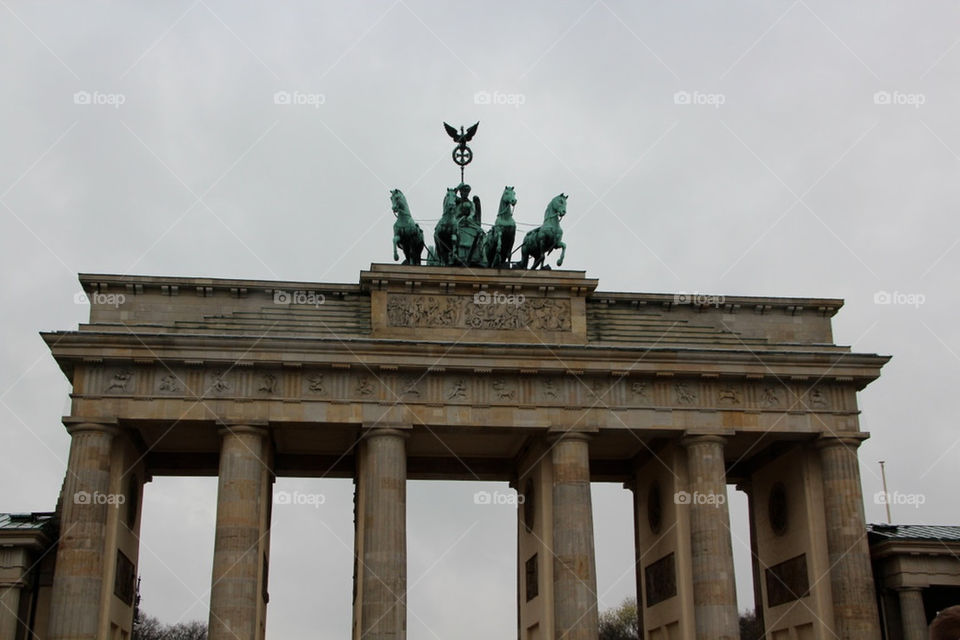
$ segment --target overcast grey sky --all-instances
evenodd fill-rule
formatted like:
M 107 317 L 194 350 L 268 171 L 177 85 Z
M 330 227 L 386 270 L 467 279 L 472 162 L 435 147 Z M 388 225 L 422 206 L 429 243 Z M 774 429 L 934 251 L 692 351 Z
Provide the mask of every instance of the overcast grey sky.
M 896 522 L 957 524 L 958 422 L 948 404 L 960 381 L 958 170 L 960 166 L 960 7 L 951 2 L 820 1 L 552 2 L 418 2 L 233 3 L 210 0 L 154 3 L 0 2 L 0 239 L 2 339 L 0 346 L 0 511 L 52 510 L 62 479 L 69 442 L 61 423 L 69 387 L 36 332 L 77 327 L 89 308 L 74 301 L 79 271 L 353 282 L 370 262 L 391 260 L 389 188 L 403 189 L 418 220 L 436 219 L 445 188 L 459 181 L 440 122 L 481 123 L 467 179 L 491 209 L 505 184 L 515 185 L 520 223 L 537 224 L 550 197 L 568 192 L 566 268 L 586 270 L 605 290 L 842 297 L 848 302 L 835 319 L 835 340 L 859 351 L 894 355 L 882 378 L 861 394 L 862 427 L 874 435 L 860 450 L 868 521 L 882 521 L 878 460 L 886 460 L 890 487 L 924 504 L 893 506 Z M 512 637 L 515 633 L 515 512 L 507 507 L 477 507 L 471 497 L 487 485 L 409 483 L 410 639 Z M 320 508 L 275 508 L 268 631 L 273 638 L 343 638 L 349 633 L 353 489 L 348 481 L 280 480 L 276 489 L 323 493 Z M 205 617 L 213 544 L 215 481 L 166 478 L 146 486 L 142 558 L 144 609 L 168 621 Z M 613 606 L 633 590 L 630 494 L 618 487 L 594 485 L 601 607 Z M 747 555 L 736 539 L 741 607 L 752 601 Z M 734 531 L 746 540 L 746 515 L 741 498 L 733 502 Z M 891 293 L 891 305 L 874 302 L 879 292 Z

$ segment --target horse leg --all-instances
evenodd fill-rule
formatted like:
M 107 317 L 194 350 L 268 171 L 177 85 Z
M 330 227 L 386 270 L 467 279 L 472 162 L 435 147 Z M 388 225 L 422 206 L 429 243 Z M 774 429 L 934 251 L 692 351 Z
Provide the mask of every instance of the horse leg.
M 447 245 L 441 232 L 435 232 L 434 238 L 435 242 L 435 252 L 437 260 L 440 266 L 446 266 L 448 253 L 447 250 Z
M 397 249 L 400 239 L 398 235 L 394 234 L 392 244 L 393 253 L 393 257 L 394 261 L 400 260 Z
M 561 249 L 561 255 L 557 262 L 557 267 L 562 266 L 565 255 L 565 251 L 566 247 L 565 243 L 561 242 L 558 242 L 558 245 Z

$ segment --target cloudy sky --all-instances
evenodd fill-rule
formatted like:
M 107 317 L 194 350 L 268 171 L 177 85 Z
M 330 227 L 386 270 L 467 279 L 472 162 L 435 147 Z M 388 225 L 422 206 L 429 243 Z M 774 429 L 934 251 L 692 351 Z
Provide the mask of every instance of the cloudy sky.
M 867 520 L 883 521 L 878 460 L 886 460 L 890 488 L 912 503 L 893 506 L 896 522 L 946 524 L 960 522 L 955 491 L 960 432 L 947 400 L 960 384 L 958 301 L 960 161 L 960 8 L 950 2 L 781 0 L 712 2 L 422 2 L 231 3 L 206 0 L 156 3 L 0 2 L 0 253 L 3 339 L 0 344 L 0 511 L 51 510 L 62 480 L 69 441 L 59 419 L 67 410 L 68 384 L 45 349 L 37 331 L 75 328 L 89 308 L 75 302 L 78 272 L 93 272 L 356 282 L 360 268 L 391 258 L 389 188 L 404 189 L 415 217 L 431 228 L 445 191 L 459 179 L 441 123 L 481 123 L 467 179 L 491 209 L 505 184 L 516 186 L 518 221 L 536 224 L 551 196 L 570 193 L 565 228 L 568 268 L 585 270 L 607 290 L 841 297 L 847 302 L 834 321 L 836 341 L 858 351 L 894 355 L 882 378 L 861 394 L 862 427 L 874 435 L 860 450 Z M 410 639 L 511 637 L 515 632 L 515 512 L 509 507 L 476 507 L 472 495 L 504 484 L 409 483 Z M 275 508 L 268 631 L 275 638 L 343 638 L 350 628 L 352 487 L 348 481 L 280 479 L 276 489 L 323 494 L 319 508 Z M 216 487 L 214 480 L 160 478 L 145 489 L 142 564 L 144 609 L 168 622 L 207 617 Z M 629 494 L 618 486 L 594 485 L 601 607 L 610 607 L 634 592 Z M 746 551 L 736 539 L 741 609 L 753 604 Z M 733 495 L 733 530 L 746 540 L 744 500 Z

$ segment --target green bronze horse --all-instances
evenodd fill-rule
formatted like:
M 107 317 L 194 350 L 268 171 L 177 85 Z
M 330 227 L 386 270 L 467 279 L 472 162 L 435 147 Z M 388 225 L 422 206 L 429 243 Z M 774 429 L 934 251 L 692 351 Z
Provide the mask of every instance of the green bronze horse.
M 510 258 L 515 240 L 516 226 L 513 216 L 513 210 L 517 203 L 513 186 L 506 186 L 502 195 L 496 220 L 494 226 L 484 235 L 482 254 L 485 266 L 493 268 L 509 268 Z
M 393 256 L 395 261 L 399 259 L 397 248 L 403 249 L 404 257 L 403 265 L 421 265 L 421 257 L 424 247 L 424 240 L 423 231 L 413 219 L 404 195 L 399 189 L 393 189 L 391 193 L 391 200 L 392 210 L 397 218 L 393 226 Z
M 434 238 L 435 256 L 441 266 L 448 266 L 454 263 L 455 251 L 457 244 L 457 222 L 456 218 L 457 202 L 457 194 L 455 189 L 449 187 L 443 202 L 442 215 L 435 228 Z
M 561 248 L 561 255 L 557 262 L 557 266 L 562 266 L 565 255 L 566 246 L 562 241 L 562 230 L 560 226 L 560 220 L 566 213 L 566 204 L 568 196 L 561 193 L 550 201 L 545 211 L 543 224 L 527 233 L 524 237 L 521 249 L 521 256 L 520 267 L 526 269 L 530 256 L 534 259 L 532 269 L 542 268 L 549 269 L 550 267 L 544 264 L 545 257 L 556 248 Z

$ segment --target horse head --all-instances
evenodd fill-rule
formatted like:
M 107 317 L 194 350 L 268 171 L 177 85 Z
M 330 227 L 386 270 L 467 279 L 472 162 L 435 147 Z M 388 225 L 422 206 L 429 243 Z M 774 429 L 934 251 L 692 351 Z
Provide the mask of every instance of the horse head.
M 393 189 L 391 192 L 391 202 L 392 210 L 397 217 L 404 215 L 410 215 L 408 204 L 403 193 L 398 189 Z
M 551 218 L 556 217 L 557 221 L 561 218 L 566 215 L 566 204 L 568 196 L 562 193 L 550 201 L 544 215 L 544 222 Z
M 443 207 L 442 211 L 444 217 L 452 216 L 455 210 L 457 201 L 457 191 L 453 188 L 447 188 L 447 191 L 443 201 Z
M 498 216 L 507 217 L 512 217 L 513 213 L 513 210 L 517 203 L 517 199 L 515 195 L 514 187 L 510 186 L 505 186 L 501 199 L 498 214 Z

